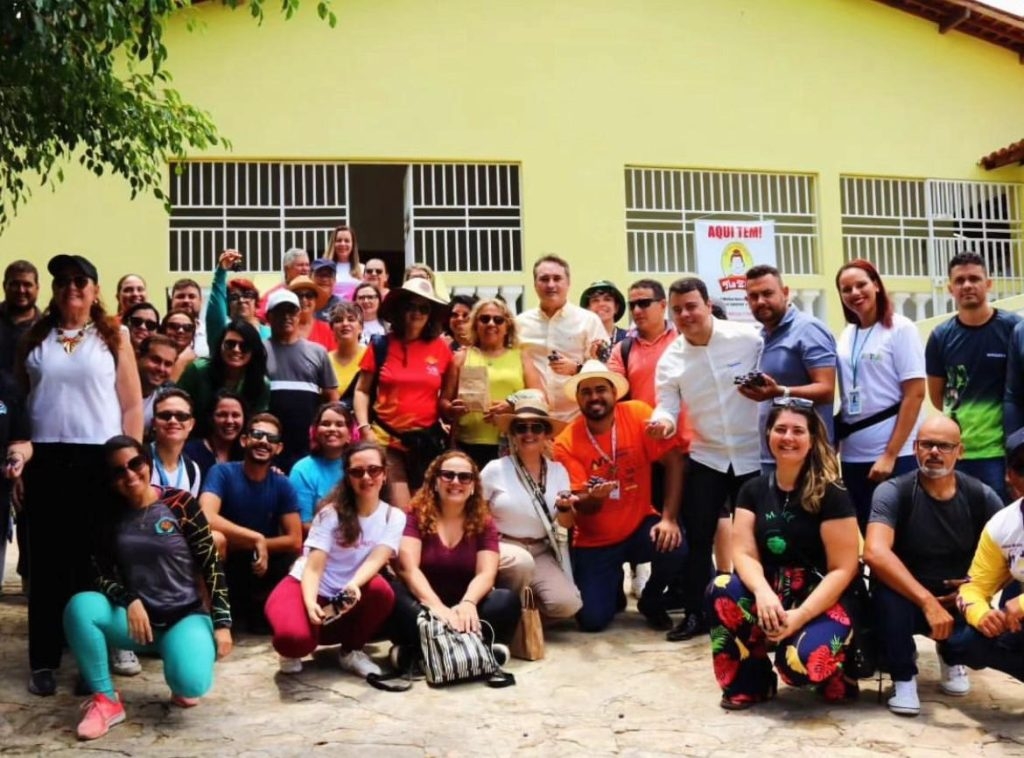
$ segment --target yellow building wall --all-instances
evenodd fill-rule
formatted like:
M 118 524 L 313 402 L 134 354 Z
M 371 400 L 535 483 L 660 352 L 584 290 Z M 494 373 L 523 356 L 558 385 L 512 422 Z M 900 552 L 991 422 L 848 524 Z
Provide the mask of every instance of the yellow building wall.
M 623 170 L 628 165 L 814 173 L 819 200 L 821 277 L 800 277 L 797 286 L 819 286 L 828 293 L 831 321 L 840 319 L 831 280 L 842 258 L 839 175 L 847 174 L 1024 182 L 1021 168 L 986 172 L 975 166 L 979 156 L 1024 136 L 1024 68 L 1013 53 L 955 32 L 941 36 L 932 24 L 869 0 L 388 0 L 333 0 L 339 23 L 334 30 L 316 17 L 314 1 L 304 0 L 300 14 L 286 22 L 271 10 L 261 27 L 244 10 L 231 12 L 215 5 L 183 12 L 167 32 L 171 72 L 184 96 L 209 111 L 234 148 L 208 156 L 238 159 L 323 159 L 353 161 L 513 161 L 521 163 L 524 247 L 526 263 L 549 251 L 570 259 L 576 293 L 591 280 L 610 277 L 624 285 L 636 277 L 627 270 Z M 161 204 L 147 197 L 130 202 L 126 183 L 73 170 L 55 194 L 41 188 L 0 239 L 0 264 L 20 256 L 42 263 L 56 251 L 75 250 L 95 259 L 109 292 L 120 273 L 139 271 L 155 290 L 174 279 L 167 266 L 168 222 Z M 487 275 L 492 284 L 527 283 L 529 306 L 534 300 L 527 273 Z M 468 273 L 446 275 L 448 286 L 482 282 Z

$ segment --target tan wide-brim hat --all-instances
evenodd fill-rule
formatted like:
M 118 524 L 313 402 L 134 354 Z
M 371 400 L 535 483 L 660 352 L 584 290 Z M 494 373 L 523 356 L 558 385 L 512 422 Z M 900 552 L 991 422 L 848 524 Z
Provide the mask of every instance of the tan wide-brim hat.
M 395 319 L 395 312 L 401 303 L 406 302 L 416 296 L 426 300 L 432 306 L 431 317 L 438 318 L 444 315 L 448 308 L 448 303 L 436 294 L 429 280 L 418 278 L 412 278 L 402 283 L 401 287 L 391 288 L 382 302 L 379 311 L 379 318 L 392 323 Z
M 516 398 L 513 403 L 514 409 L 513 413 L 500 414 L 495 419 L 495 423 L 501 433 L 507 434 L 512 423 L 516 421 L 536 420 L 546 423 L 551 427 L 551 436 L 557 435 L 567 424 L 563 421 L 555 418 L 550 415 L 547 402 L 539 392 L 531 393 Z
M 584 363 L 579 373 L 574 376 L 566 383 L 564 390 L 566 397 L 575 401 L 578 387 L 581 382 L 591 379 L 603 379 L 609 382 L 615 390 L 616 400 L 620 400 L 629 393 L 629 381 L 621 375 L 608 370 L 604 363 L 595 359 L 590 359 Z

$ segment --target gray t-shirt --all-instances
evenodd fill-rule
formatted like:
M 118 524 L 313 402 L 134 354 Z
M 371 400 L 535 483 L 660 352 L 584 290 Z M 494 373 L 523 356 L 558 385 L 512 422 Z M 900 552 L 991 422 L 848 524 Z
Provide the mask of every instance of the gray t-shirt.
M 945 501 L 933 499 L 920 484 L 916 470 L 882 483 L 874 491 L 869 523 L 883 523 L 895 531 L 893 550 L 914 577 L 934 596 L 948 594 L 951 590 L 943 584 L 944 580 L 965 578 L 983 529 L 988 519 L 1003 507 L 1002 501 L 989 486 L 961 472 L 956 472 L 957 485 L 955 497 Z

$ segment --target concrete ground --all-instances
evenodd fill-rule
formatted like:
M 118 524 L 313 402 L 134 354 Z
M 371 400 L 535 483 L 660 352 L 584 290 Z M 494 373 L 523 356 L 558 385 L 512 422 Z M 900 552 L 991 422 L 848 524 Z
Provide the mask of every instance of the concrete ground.
M 125 755 L 167 756 L 220 755 L 254 756 L 316 754 L 344 756 L 605 756 L 713 755 L 864 756 L 879 754 L 926 757 L 1024 755 L 1024 689 L 1016 681 L 996 672 L 971 672 L 972 692 L 964 698 L 951 698 L 938 692 L 935 647 L 925 639 L 920 644 L 922 714 L 916 718 L 897 718 L 876 701 L 874 683 L 862 683 L 861 701 L 850 706 L 828 707 L 812 693 L 782 688 L 776 700 L 741 713 L 720 710 L 706 639 L 674 644 L 647 628 L 634 611 L 625 612 L 606 633 L 586 636 L 569 628 L 548 632 L 548 657 L 536 662 L 513 661 L 508 668 L 517 676 L 517 686 L 496 691 L 475 683 L 437 691 L 418 681 L 407 693 L 380 692 L 337 669 L 334 649 L 323 649 L 299 676 L 278 675 L 276 657 L 265 638 L 241 638 L 230 658 L 218 665 L 216 686 L 197 708 L 185 711 L 170 705 L 159 659 L 144 659 L 141 676 L 117 679 L 129 718 L 99 742 L 77 743 L 74 733 L 81 699 L 72 696 L 75 662 L 67 655 L 55 698 L 37 698 L 26 692 L 26 606 L 9 551 L 0 607 L 0 755 L 62 755 L 86 750 Z

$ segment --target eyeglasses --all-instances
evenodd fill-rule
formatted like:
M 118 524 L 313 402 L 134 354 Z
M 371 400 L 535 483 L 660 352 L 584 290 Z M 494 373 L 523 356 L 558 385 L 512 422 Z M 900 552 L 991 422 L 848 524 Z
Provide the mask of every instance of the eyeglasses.
M 183 411 L 161 411 L 154 413 L 154 418 L 164 422 L 168 422 L 174 420 L 180 423 L 184 423 L 192 419 L 193 415 L 191 413 Z
M 119 466 L 111 466 L 110 469 L 111 476 L 116 479 L 124 478 L 130 471 L 140 476 L 148 464 L 144 455 L 140 454 L 129 460 L 126 464 Z
M 511 425 L 511 431 L 515 434 L 532 434 L 536 435 L 545 434 L 550 431 L 550 427 L 546 424 L 542 422 L 516 422 Z
M 793 397 L 777 397 L 772 400 L 772 405 L 778 407 L 791 407 L 803 409 L 814 409 L 814 402 L 805 398 Z
M 356 299 L 360 301 L 367 300 L 375 300 L 379 299 L 377 295 L 373 293 L 363 295 L 359 295 Z
M 426 303 L 419 303 L 411 302 L 406 307 L 406 312 L 410 313 L 414 313 L 422 315 L 428 315 L 431 311 L 431 306 Z
M 240 340 L 230 339 L 224 339 L 222 342 L 222 349 L 226 351 L 236 350 L 242 353 L 249 353 L 251 350 L 249 346 L 244 342 Z
M 383 268 L 365 268 L 365 272 L 370 275 L 381 275 L 385 272 Z
M 272 444 L 276 444 L 280 443 L 282 438 L 280 434 L 276 433 L 272 433 L 259 429 L 251 429 L 247 434 L 248 437 L 255 441 L 265 440 Z
M 256 292 L 248 290 L 233 292 L 228 296 L 229 302 L 237 302 L 243 300 L 255 301 L 257 298 Z
M 505 324 L 507 320 L 505 316 L 501 315 L 497 315 L 483 314 L 478 317 L 479 324 L 488 325 L 493 322 L 495 326 L 500 326 Z
M 129 324 L 131 328 L 138 329 L 144 329 L 148 331 L 155 331 L 159 326 L 159 322 L 155 320 L 143 318 L 144 317 L 131 316 L 129 319 Z
M 314 299 L 317 297 L 317 293 L 314 291 L 307 290 L 303 290 L 296 293 L 297 297 L 301 299 Z
M 629 300 L 628 305 L 630 310 L 638 308 L 642 310 L 646 310 L 653 304 L 656 302 L 661 302 L 661 300 L 653 298 L 641 298 L 634 300 Z
M 363 467 L 353 467 L 347 470 L 347 474 L 354 479 L 359 480 L 367 477 L 375 479 L 383 474 L 384 470 L 384 466 L 378 465 L 371 465 Z
M 83 275 L 77 275 L 75 276 L 58 276 L 53 278 L 53 285 L 57 288 L 65 288 L 72 284 L 79 290 L 86 288 L 91 281 L 90 277 Z
M 960 443 L 942 442 L 943 441 L 916 439 L 915 445 L 926 452 L 935 449 L 944 454 L 948 454 L 956 450 Z
M 165 331 L 188 333 L 193 333 L 195 330 L 195 325 L 190 322 L 167 322 L 164 326 Z
M 450 483 L 457 479 L 461 484 L 467 484 L 473 481 L 474 477 L 473 472 L 458 472 L 450 470 L 442 469 L 438 471 L 439 478 Z

